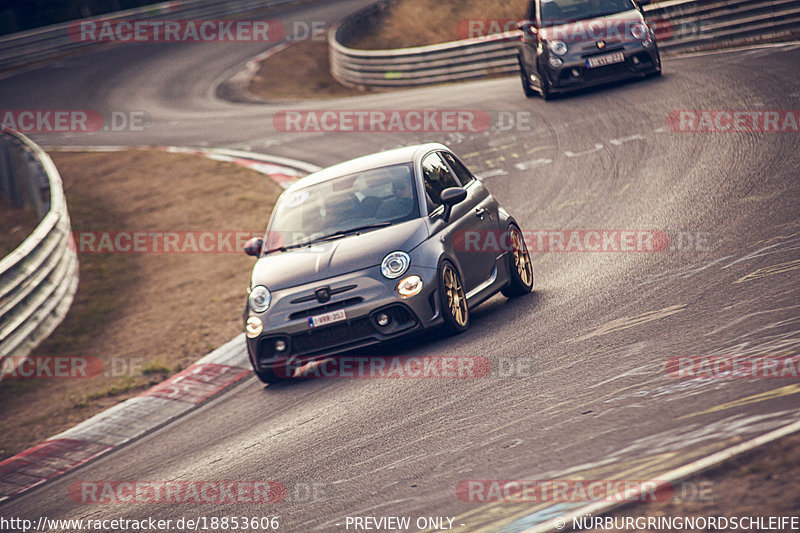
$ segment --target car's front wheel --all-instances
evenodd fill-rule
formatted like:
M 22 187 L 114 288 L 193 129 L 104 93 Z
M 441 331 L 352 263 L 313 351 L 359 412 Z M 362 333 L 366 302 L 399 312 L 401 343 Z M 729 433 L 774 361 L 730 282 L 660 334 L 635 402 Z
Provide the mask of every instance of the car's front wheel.
M 521 296 L 530 292 L 533 290 L 533 269 L 530 256 L 522 234 L 517 226 L 511 225 L 508 230 L 509 257 L 510 277 L 510 283 L 501 291 L 504 296 L 509 297 Z
M 267 366 L 254 366 L 254 372 L 259 379 L 264 383 L 269 384 L 277 383 L 291 378 L 290 368 L 285 359 L 274 362 L 274 364 Z
M 450 334 L 457 334 L 466 330 L 469 325 L 469 310 L 461 276 L 455 266 L 450 261 L 443 261 L 439 269 L 439 292 L 445 328 Z
M 530 82 L 528 74 L 523 62 L 521 58 L 518 58 L 521 79 L 523 90 L 527 98 L 531 98 L 536 95 L 536 91 L 530 86 Z

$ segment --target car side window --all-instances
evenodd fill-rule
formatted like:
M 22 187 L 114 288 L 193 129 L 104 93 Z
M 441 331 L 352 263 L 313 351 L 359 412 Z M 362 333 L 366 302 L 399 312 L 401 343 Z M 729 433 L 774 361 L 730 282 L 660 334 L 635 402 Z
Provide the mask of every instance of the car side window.
M 441 152 L 442 157 L 449 165 L 451 169 L 463 186 L 465 186 L 475 178 L 457 158 L 453 154 L 446 152 Z
M 432 153 L 425 157 L 422 162 L 422 166 L 425 190 L 429 201 L 429 210 L 431 207 L 431 201 L 434 209 L 442 204 L 440 196 L 442 191 L 448 188 L 460 186 L 449 170 L 447 166 L 437 153 Z

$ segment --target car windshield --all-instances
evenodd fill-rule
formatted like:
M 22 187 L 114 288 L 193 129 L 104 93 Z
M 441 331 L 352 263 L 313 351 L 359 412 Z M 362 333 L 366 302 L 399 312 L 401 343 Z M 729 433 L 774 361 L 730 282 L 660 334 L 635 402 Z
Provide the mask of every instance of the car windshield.
M 576 21 L 596 18 L 636 9 L 631 0 L 540 0 L 540 19 L 542 27 L 549 27 Z
M 294 191 L 285 193 L 278 201 L 267 233 L 265 249 L 269 251 L 294 247 L 382 227 L 420 217 L 411 164 L 400 164 L 370 170 L 329 180 Z

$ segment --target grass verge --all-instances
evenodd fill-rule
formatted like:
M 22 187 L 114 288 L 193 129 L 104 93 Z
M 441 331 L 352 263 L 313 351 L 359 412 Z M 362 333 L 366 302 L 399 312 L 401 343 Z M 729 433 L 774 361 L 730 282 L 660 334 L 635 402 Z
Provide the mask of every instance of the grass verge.
M 248 86 L 248 91 L 262 99 L 306 99 L 343 97 L 361 95 L 365 92 L 343 87 L 331 76 L 327 42 L 312 39 L 295 43 L 263 60 Z M 282 73 L 293 73 L 289 76 Z
M 239 253 L 80 253 L 80 286 L 66 319 L 33 355 L 95 356 L 103 362 L 103 376 L 79 379 L 0 380 L 0 404 L 6 414 L 0 422 L 0 459 L 11 456 L 143 390 L 187 366 L 242 331 L 241 318 L 252 259 Z M 74 231 L 262 231 L 281 188 L 264 176 L 244 168 L 191 155 L 170 154 L 154 150 L 131 150 L 117 153 L 51 153 L 64 184 Z
M 669 501 L 633 505 L 608 514 L 619 521 L 644 517 L 681 517 L 685 518 L 722 517 L 763 517 L 796 516 L 800 505 L 800 493 L 797 489 L 797 481 L 800 477 L 800 434 L 795 433 L 728 461 L 714 468 L 690 478 L 687 484 L 689 488 Z M 607 531 L 625 532 L 642 531 L 641 529 L 602 528 Z M 686 528 L 680 531 L 700 533 L 712 529 Z M 789 530 L 778 527 L 777 530 Z

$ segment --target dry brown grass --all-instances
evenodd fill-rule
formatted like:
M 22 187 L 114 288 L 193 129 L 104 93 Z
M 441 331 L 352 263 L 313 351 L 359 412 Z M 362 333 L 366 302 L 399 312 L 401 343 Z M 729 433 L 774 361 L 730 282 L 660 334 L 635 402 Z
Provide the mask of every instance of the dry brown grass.
M 331 75 L 327 45 L 324 40 L 307 40 L 293 44 L 262 61 L 256 74 L 251 80 L 248 88 L 249 92 L 267 100 L 276 98 L 291 99 L 332 98 L 358 95 L 363 93 L 340 85 Z
M 527 6 L 527 0 L 462 0 L 454 1 L 430 0 L 398 0 L 381 20 L 376 23 L 368 34 L 350 45 L 357 48 L 368 49 L 387 49 L 426 45 L 456 40 L 464 38 L 463 29 L 467 20 L 499 19 L 504 20 L 509 19 L 518 20 L 524 17 Z
M 114 361 L 117 367 L 139 365 L 136 374 L 79 379 L 0 380 L 0 405 L 6 415 L 0 422 L 0 459 L 8 457 L 69 427 L 179 371 L 242 331 L 241 319 L 252 260 L 242 253 L 180 254 L 81 253 L 80 258 L 80 284 L 72 306 L 64 322 L 44 344 L 35 350 L 34 355 L 88 356 L 101 358 L 107 370 Z M 280 188 L 263 175 L 244 168 L 191 155 L 179 155 L 156 151 L 133 150 L 119 153 L 51 153 L 62 176 L 74 231 L 159 231 L 184 230 L 263 231 Z

